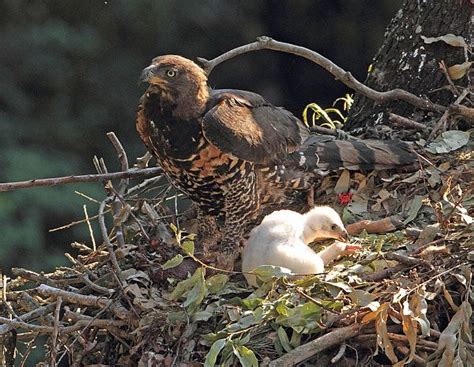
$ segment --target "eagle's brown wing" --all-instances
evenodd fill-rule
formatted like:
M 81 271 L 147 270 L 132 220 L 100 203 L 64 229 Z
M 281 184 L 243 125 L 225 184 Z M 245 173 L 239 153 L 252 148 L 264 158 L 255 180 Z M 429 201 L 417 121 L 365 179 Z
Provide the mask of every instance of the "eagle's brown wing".
M 208 111 L 203 117 L 203 130 L 205 138 L 224 152 L 229 153 L 241 159 L 263 165 L 273 164 L 286 158 L 288 154 L 296 150 L 309 135 L 305 125 L 293 115 L 284 109 L 272 105 L 259 95 L 254 93 L 236 90 L 217 90 L 212 92 L 208 107 Z

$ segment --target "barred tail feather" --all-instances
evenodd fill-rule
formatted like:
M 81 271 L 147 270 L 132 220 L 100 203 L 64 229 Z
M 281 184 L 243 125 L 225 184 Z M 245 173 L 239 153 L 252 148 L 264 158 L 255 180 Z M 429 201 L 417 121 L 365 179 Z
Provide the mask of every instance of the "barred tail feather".
M 331 140 L 320 136 L 311 136 L 296 153 L 292 153 L 291 158 L 293 164 L 307 171 L 314 171 L 320 173 L 327 171 L 343 169 L 356 170 L 375 170 L 392 169 L 412 166 L 416 161 L 417 157 L 410 145 L 404 142 L 400 141 L 363 140 L 359 141 Z

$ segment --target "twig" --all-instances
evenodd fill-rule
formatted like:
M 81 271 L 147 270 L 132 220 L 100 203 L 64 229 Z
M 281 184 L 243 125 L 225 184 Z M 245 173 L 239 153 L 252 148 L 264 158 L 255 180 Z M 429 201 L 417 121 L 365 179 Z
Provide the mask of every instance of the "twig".
M 66 229 L 76 225 L 81 224 L 86 222 L 86 219 L 80 219 L 82 220 L 74 221 L 72 222 L 62 226 L 54 228 L 48 230 L 48 232 L 54 232 Z M 89 217 L 89 220 L 93 220 L 98 218 L 98 215 L 94 215 L 96 216 Z M 108 210 L 103 213 L 105 214 L 107 213 L 111 210 Z
M 343 356 L 346 350 L 347 345 L 342 343 L 337 354 L 331 359 L 331 363 L 334 364 L 338 362 Z
M 87 211 L 87 207 L 84 203 L 83 207 L 85 218 L 88 228 L 90 237 L 92 242 L 93 250 L 94 251 L 96 251 L 97 248 L 95 239 L 91 223 L 90 224 L 90 219 Z
M 438 346 L 438 344 L 437 343 L 426 340 L 419 338 L 417 338 L 417 345 L 436 350 Z M 395 341 L 402 342 L 408 342 L 408 338 L 406 335 L 402 335 L 389 332 L 387 334 L 389 338 Z M 377 339 L 377 334 L 363 334 L 356 336 L 355 340 L 361 340 L 359 341 L 366 340 Z
M 109 180 L 126 178 L 148 177 L 152 177 L 162 173 L 162 169 L 158 167 L 152 167 L 154 168 L 138 169 L 133 168 L 125 172 L 117 172 L 102 174 L 74 175 L 62 177 L 39 179 L 35 179 L 23 181 L 4 183 L 0 183 L 0 192 L 12 191 L 21 189 L 48 186 L 53 186 L 76 183 L 99 182 L 103 182 Z
M 430 142 L 436 135 L 436 134 L 441 127 L 444 126 L 452 110 L 453 109 L 446 109 L 443 114 L 434 127 L 429 136 L 426 142 Z M 453 104 L 453 105 L 457 105 L 468 95 L 469 91 L 467 87 L 459 96 Z
M 41 274 L 39 274 L 33 271 L 21 268 L 12 268 L 11 270 L 14 275 L 18 277 L 20 277 L 39 284 L 44 283 L 48 284 L 49 285 L 57 285 L 57 282 L 56 282 L 49 278 Z
M 471 123 L 474 122 L 474 108 L 471 108 L 455 103 L 449 106 L 449 110 L 452 114 L 459 115 L 465 118 L 471 122 Z
M 379 103 L 383 103 L 391 101 L 401 100 L 421 109 L 438 112 L 445 112 L 447 108 L 420 97 L 401 89 L 395 89 L 383 92 L 377 91 L 365 85 L 356 79 L 351 73 L 346 71 L 315 51 L 299 46 L 274 40 L 269 37 L 263 36 L 257 38 L 257 41 L 252 43 L 235 48 L 211 60 L 207 60 L 202 58 L 197 58 L 202 64 L 205 71 L 209 74 L 215 66 L 229 59 L 248 52 L 266 49 L 293 54 L 308 59 L 324 68 L 347 86 L 353 89 L 359 93 Z
M 107 136 L 112 143 L 117 153 L 118 158 L 121 165 L 121 171 L 128 171 L 129 169 L 128 157 L 122 145 L 117 137 L 114 132 L 107 132 Z M 126 192 L 129 181 L 127 178 L 122 178 L 120 182 L 119 188 L 119 192 L 122 196 Z
M 96 284 L 90 280 L 87 274 L 84 274 L 83 279 L 85 284 L 91 289 L 103 294 L 109 295 L 109 296 L 113 294 L 114 292 L 114 290 L 100 286 L 97 284 Z
M 79 330 L 83 328 L 92 327 L 96 327 L 104 329 L 116 328 L 115 324 L 120 322 L 120 326 L 124 325 L 124 322 L 118 320 L 98 319 L 82 319 L 84 320 L 79 320 L 74 324 L 70 326 L 63 326 L 59 327 L 59 333 L 64 334 L 68 334 Z M 4 317 L 0 317 L 0 323 L 7 324 L 13 328 L 17 328 L 22 329 L 29 330 L 46 334 L 50 334 L 54 333 L 54 327 L 50 326 L 46 326 L 31 324 L 24 322 L 12 320 Z M 126 337 L 130 335 L 123 332 L 121 334 Z
M 123 231 L 123 227 L 122 222 L 119 217 L 121 216 L 122 209 L 126 208 L 126 204 L 121 200 L 121 196 L 124 195 L 127 190 L 129 181 L 128 179 L 121 179 L 117 190 L 116 191 L 111 182 L 107 185 L 106 189 L 108 189 L 116 195 L 112 200 L 112 207 L 114 215 L 114 225 L 116 229 L 116 233 L 117 243 L 119 247 L 125 247 L 125 241 Z M 127 171 L 129 168 L 128 158 L 126 153 L 122 145 L 117 137 L 114 132 L 108 132 L 107 136 L 112 143 L 116 151 L 121 167 L 121 171 Z
M 460 94 L 458 89 L 454 83 L 453 82 L 448 72 L 448 70 L 444 60 L 441 60 L 439 63 L 439 67 L 441 71 L 445 77 L 449 85 L 451 90 L 455 96 Z
M 53 332 L 51 338 L 51 342 L 52 344 L 50 352 L 51 362 L 51 366 L 55 366 L 56 364 L 57 346 L 57 340 L 59 332 L 59 327 L 60 311 L 62 302 L 62 298 L 58 296 L 56 303 L 55 311 L 54 313 L 54 317 Z
M 126 319 L 130 316 L 130 312 L 123 307 L 119 304 L 114 303 L 114 301 L 110 299 L 89 295 L 84 295 L 48 286 L 48 285 L 43 284 L 38 287 L 34 289 L 44 296 L 56 297 L 62 297 L 63 301 L 65 302 L 77 304 L 87 306 L 102 308 L 110 307 L 111 311 L 120 319 Z
M 397 261 L 402 264 L 404 264 L 410 266 L 414 266 L 421 265 L 421 264 L 429 266 L 424 260 L 396 253 L 390 252 L 385 254 L 385 258 L 389 260 L 393 260 Z
M 26 322 L 37 318 L 42 316 L 47 313 L 51 312 L 55 306 L 54 304 L 50 304 L 50 305 L 40 307 L 15 318 L 13 321 Z M 0 335 L 2 335 L 7 333 L 13 328 L 9 325 L 3 324 L 5 325 L 0 325 Z
M 329 348 L 355 336 L 360 332 L 360 325 L 356 324 L 334 330 L 316 339 L 297 347 L 291 351 L 279 358 L 270 362 L 268 367 L 289 366 L 293 366 Z
M 325 305 L 309 295 L 304 292 L 301 288 L 297 287 L 294 290 L 308 300 L 312 302 L 323 309 L 331 313 L 339 315 L 341 314 L 341 312 L 331 309 Z
M 25 352 L 23 354 L 23 358 L 19 366 L 20 367 L 24 367 L 26 364 L 28 358 L 32 351 L 35 346 L 36 341 L 37 337 L 38 339 L 39 333 L 36 333 L 32 340 L 31 340 L 27 343 L 27 348 Z
M 413 120 L 393 113 L 389 113 L 389 121 L 390 121 L 395 125 L 401 127 L 407 128 L 408 129 L 423 130 L 427 129 L 425 125 Z
M 389 278 L 390 277 L 394 274 L 407 268 L 407 266 L 403 264 L 398 264 L 396 266 L 378 271 L 371 274 L 367 274 L 362 277 L 365 281 L 373 282 L 377 282 L 383 279 Z
M 114 251 L 113 246 L 108 236 L 107 228 L 106 228 L 104 216 L 104 211 L 107 199 L 102 201 L 99 207 L 99 224 L 102 236 L 107 249 L 109 253 L 110 260 L 112 264 L 112 268 L 117 275 L 120 281 L 123 281 L 122 273 L 120 268 Z

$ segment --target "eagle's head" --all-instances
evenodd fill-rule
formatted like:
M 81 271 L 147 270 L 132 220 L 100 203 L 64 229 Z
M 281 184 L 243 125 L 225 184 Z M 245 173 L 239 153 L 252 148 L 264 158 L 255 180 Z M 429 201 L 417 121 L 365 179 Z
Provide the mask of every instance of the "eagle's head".
M 322 239 L 335 239 L 344 242 L 348 241 L 348 234 L 338 213 L 334 209 L 324 206 L 316 207 L 312 209 L 304 215 L 305 224 L 304 227 L 304 238 L 306 243 L 309 243 L 315 240 Z
M 183 57 L 176 55 L 163 55 L 153 59 L 151 64 L 142 71 L 140 78 L 141 81 L 149 84 L 148 92 L 153 93 L 159 93 L 163 100 L 174 106 L 174 113 L 176 117 L 188 118 L 196 117 L 204 111 L 209 95 L 209 88 L 207 84 L 207 76 L 203 69 L 192 61 Z

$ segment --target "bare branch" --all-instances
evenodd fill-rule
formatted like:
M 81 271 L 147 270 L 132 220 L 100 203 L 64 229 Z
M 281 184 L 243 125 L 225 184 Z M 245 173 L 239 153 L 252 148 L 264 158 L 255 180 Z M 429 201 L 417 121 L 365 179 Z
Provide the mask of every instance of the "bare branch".
M 56 303 L 56 305 L 54 313 L 54 317 L 53 332 L 51 338 L 51 344 L 52 342 L 50 353 L 51 362 L 51 366 L 57 365 L 56 364 L 56 358 L 58 349 L 57 345 L 57 341 L 59 333 L 60 323 L 60 313 L 62 301 L 62 297 L 58 297 Z
M 285 366 L 293 366 L 309 358 L 310 358 L 326 349 L 339 344 L 346 340 L 355 336 L 358 334 L 361 327 L 357 324 L 352 325 L 334 330 L 316 339 L 297 347 L 291 351 L 279 358 L 270 362 L 269 367 Z
M 393 113 L 389 113 L 389 121 L 391 121 L 394 125 L 405 128 L 410 129 L 421 130 L 425 130 L 426 126 L 418 122 L 413 120 Z
M 346 71 L 318 53 L 307 48 L 274 40 L 270 37 L 262 36 L 255 42 L 235 48 L 211 60 L 207 60 L 202 58 L 198 58 L 208 75 L 214 67 L 223 62 L 239 55 L 253 51 L 262 50 L 266 49 L 293 54 L 308 59 L 322 67 L 346 85 L 361 94 L 379 103 L 399 100 L 404 101 L 416 107 L 426 110 L 438 112 L 444 112 L 447 108 L 420 97 L 401 89 L 394 89 L 389 91 L 381 92 L 368 87 L 356 79 L 351 73 Z
M 64 302 L 100 308 L 104 308 L 109 307 L 116 316 L 121 319 L 126 319 L 130 316 L 130 312 L 120 305 L 113 302 L 113 300 L 104 297 L 100 297 L 89 295 L 84 295 L 48 286 L 48 285 L 43 284 L 38 287 L 34 289 L 44 296 L 53 297 L 62 297 Z
M 121 179 L 125 177 L 129 178 L 146 177 L 152 177 L 162 173 L 162 169 L 158 167 L 152 167 L 154 168 L 138 169 L 131 169 L 125 172 L 116 172 L 104 174 L 73 175 L 69 176 L 52 178 L 39 179 L 35 179 L 24 181 L 4 183 L 0 183 L 0 192 L 12 191 L 20 189 L 47 186 L 55 186 L 59 185 L 77 183 L 100 182 L 116 179 Z
M 452 114 L 459 115 L 463 117 L 472 123 L 474 122 L 474 108 L 471 108 L 455 103 L 451 105 L 450 104 L 449 109 Z
M 80 319 L 74 324 L 70 326 L 63 326 L 58 329 L 60 334 L 66 334 L 74 332 L 79 330 L 83 328 L 92 327 L 96 327 L 105 329 L 114 328 L 126 324 L 122 321 L 116 320 L 92 319 Z M 0 317 L 0 322 L 11 327 L 11 329 L 16 328 L 39 332 L 45 334 L 50 334 L 54 333 L 54 327 L 50 326 L 46 326 L 31 324 L 25 322 L 13 320 L 7 319 L 9 318 Z M 127 336 L 124 333 L 123 336 Z

